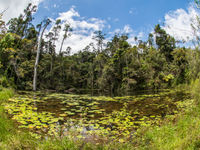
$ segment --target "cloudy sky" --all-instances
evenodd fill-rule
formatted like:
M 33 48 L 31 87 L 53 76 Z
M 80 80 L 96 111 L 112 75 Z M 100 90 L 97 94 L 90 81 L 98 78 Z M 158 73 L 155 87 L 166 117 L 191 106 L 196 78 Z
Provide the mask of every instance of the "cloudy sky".
M 101 30 L 106 34 L 107 41 L 116 33 L 122 34 L 123 33 L 127 33 L 129 36 L 129 41 L 131 44 L 135 44 L 134 37 L 136 36 L 140 39 L 147 39 L 148 34 L 153 31 L 154 26 L 159 23 L 168 33 L 172 35 L 178 40 L 182 40 L 189 41 L 193 39 L 193 32 L 191 26 L 192 20 L 193 22 L 198 14 L 199 16 L 199 10 L 196 10 L 194 5 L 193 0 L 0 0 L 0 12 L 6 10 L 4 14 L 3 19 L 6 21 L 13 17 L 17 17 L 23 10 L 27 5 L 30 1 L 38 6 L 38 11 L 34 15 L 35 18 L 34 23 L 35 24 L 39 23 L 42 19 L 49 17 L 54 20 L 58 19 L 62 20 L 63 27 L 66 22 L 70 24 L 73 29 L 73 33 L 65 42 L 65 47 L 69 46 L 72 47 L 73 52 L 77 52 L 77 51 L 82 49 L 90 43 L 91 43 L 94 31 Z M 61 32 L 60 39 L 57 44 L 59 47 L 62 36 L 63 32 Z

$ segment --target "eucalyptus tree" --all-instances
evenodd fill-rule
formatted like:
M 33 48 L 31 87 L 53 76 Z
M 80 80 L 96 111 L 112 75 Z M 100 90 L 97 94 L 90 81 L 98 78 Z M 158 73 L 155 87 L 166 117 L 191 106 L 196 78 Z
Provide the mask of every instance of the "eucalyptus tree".
M 37 71 L 39 60 L 40 53 L 41 49 L 42 38 L 45 30 L 50 23 L 51 22 L 48 18 L 46 21 L 45 19 L 45 23 L 43 28 L 40 34 L 39 41 L 38 39 L 37 52 L 36 59 L 34 69 L 33 85 L 33 90 L 36 91 L 37 89 Z
M 32 16 L 35 11 L 36 13 L 36 8 L 37 8 L 36 6 L 31 4 L 30 2 L 27 7 L 24 11 L 24 14 L 19 14 L 21 15 L 17 18 L 12 18 L 8 23 L 8 32 L 14 33 L 22 37 L 23 38 L 27 36 L 29 27 L 32 27 L 33 26 L 31 22 L 33 20 L 33 16 Z
M 51 66 L 50 68 L 51 80 L 53 80 L 53 75 L 54 63 L 56 55 L 56 43 L 58 39 L 61 28 L 61 20 L 59 19 L 57 20 L 56 21 L 52 29 L 52 31 L 49 31 L 52 33 L 49 33 L 49 36 L 52 36 L 51 39 L 53 47 L 51 53 Z
M 71 34 L 69 33 L 73 30 L 72 29 L 69 24 L 65 24 L 64 28 L 63 32 L 64 31 L 63 39 L 62 40 L 59 53 L 61 55 L 62 50 L 64 42 L 68 36 L 69 37 Z
M 54 53 L 55 49 L 55 45 L 53 45 L 53 39 L 54 35 L 53 32 L 49 32 L 49 33 L 45 35 L 47 39 L 46 48 L 46 50 L 47 54 L 54 55 L 51 53 Z
M 57 21 L 56 19 L 55 25 L 53 27 L 52 31 L 54 35 L 53 38 L 54 43 L 52 44 L 56 45 L 55 44 L 58 39 L 59 34 L 61 29 L 61 21 L 59 18 Z
M 105 45 L 104 42 L 105 38 L 105 34 L 102 33 L 102 31 L 95 31 L 94 34 L 93 39 L 97 42 L 96 45 L 97 45 L 96 52 L 98 54 L 102 52 L 103 50 L 103 46 Z

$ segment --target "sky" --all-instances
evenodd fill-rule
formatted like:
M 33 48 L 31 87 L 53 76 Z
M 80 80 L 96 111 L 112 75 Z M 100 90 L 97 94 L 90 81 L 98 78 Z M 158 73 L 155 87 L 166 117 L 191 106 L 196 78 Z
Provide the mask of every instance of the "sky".
M 0 0 L 0 12 L 6 10 L 2 18 L 6 21 L 13 17 L 17 17 L 23 10 L 29 2 L 31 2 L 38 6 L 38 11 L 34 15 L 34 19 L 33 23 L 36 24 L 40 23 L 45 18 L 51 18 L 54 23 L 56 19 L 61 19 L 63 29 L 65 23 L 69 23 L 73 30 L 70 37 L 65 42 L 64 48 L 71 46 L 73 53 L 83 49 L 84 48 L 93 41 L 94 31 L 100 30 L 106 34 L 105 42 L 110 41 L 115 34 L 128 34 L 129 37 L 128 42 L 133 45 L 136 44 L 135 37 L 142 40 L 146 40 L 149 33 L 153 32 L 155 25 L 159 23 L 167 32 L 169 34 L 173 36 L 178 40 L 190 41 L 194 39 L 191 23 L 195 21 L 196 16 L 200 16 L 199 10 L 195 6 L 193 0 Z M 56 43 L 58 48 L 61 43 L 64 32 L 61 30 L 60 36 L 58 42 Z M 52 23 L 47 32 L 51 31 L 54 24 Z

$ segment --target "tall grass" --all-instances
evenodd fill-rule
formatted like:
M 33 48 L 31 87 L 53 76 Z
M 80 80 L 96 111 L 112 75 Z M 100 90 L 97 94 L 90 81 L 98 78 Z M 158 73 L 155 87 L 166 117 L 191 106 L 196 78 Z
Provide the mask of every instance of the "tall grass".
M 153 126 L 147 129 L 143 128 L 138 132 L 138 136 L 136 140 L 137 145 L 138 145 L 137 149 L 143 149 L 164 150 L 195 150 L 200 149 L 200 80 L 196 80 L 187 89 L 191 91 L 192 97 L 195 99 L 188 99 L 188 104 L 184 111 L 183 112 L 178 114 L 172 118 L 170 119 L 165 119 L 163 125 L 157 126 Z
M 11 122 L 6 116 L 4 112 L 3 106 L 1 105 L 0 106 L 0 141 L 5 141 L 11 132 L 11 131 L 13 128 L 13 126 Z M 2 104 L 4 102 L 14 95 L 14 91 L 11 89 L 7 89 L 1 88 L 0 95 L 0 104 Z
M 3 101 L 4 102 L 14 95 L 14 90 L 11 89 L 1 88 L 0 95 L 0 103 L 1 105 Z
M 13 96 L 14 96 L 14 90 L 11 89 L 1 88 L 0 95 L 0 133 L 0 149 L 3 150 L 10 150 L 17 149 L 15 150 L 27 149 L 31 149 L 33 148 L 32 145 L 34 146 L 34 139 L 27 133 L 22 133 L 16 130 L 16 126 L 14 125 L 13 121 L 8 118 L 6 114 L 2 105 L 2 103 L 4 103 L 10 98 Z

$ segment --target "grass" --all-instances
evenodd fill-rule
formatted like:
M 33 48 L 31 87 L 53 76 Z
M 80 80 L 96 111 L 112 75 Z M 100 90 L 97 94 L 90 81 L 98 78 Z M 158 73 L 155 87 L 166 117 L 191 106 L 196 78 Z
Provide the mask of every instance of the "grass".
M 11 89 L 7 89 L 3 88 L 2 90 L 1 88 L 0 95 L 0 104 L 1 104 L 10 98 L 14 95 L 14 91 Z
M 135 137 L 131 140 L 124 143 L 116 143 L 112 142 L 105 144 L 97 144 L 89 143 L 86 141 L 74 141 L 66 137 L 62 139 L 51 138 L 42 140 L 34 138 L 26 131 L 21 132 L 21 131 L 15 129 L 15 127 L 12 121 L 8 119 L 6 115 L 2 106 L 0 106 L 0 149 L 7 150 L 14 150 L 12 149 L 21 150 L 83 150 L 132 150 L 136 149 L 141 150 L 195 150 L 200 149 L 200 93 L 200 81 L 195 81 L 192 86 L 192 91 L 194 99 L 193 103 L 190 102 L 193 100 L 188 100 L 187 108 L 183 112 L 171 117 L 166 118 L 159 126 L 144 127 L 140 129 Z M 4 102 L 13 95 L 13 91 L 9 89 L 3 89 L 0 93 L 0 103 Z
M 184 112 L 178 114 L 172 118 L 166 118 L 162 125 L 158 126 L 153 126 L 149 128 L 144 129 L 146 128 L 141 129 L 138 133 L 138 138 L 137 136 L 136 142 L 138 146 L 134 148 L 141 149 L 166 150 L 196 150 L 200 149 L 200 90 L 200 84 L 199 80 L 192 84 L 191 88 L 188 88 L 188 90 L 192 90 L 192 94 L 194 98 L 194 99 L 193 103 L 188 103 L 187 108 L 185 108 Z
M 186 114 L 183 116 L 179 116 L 178 120 L 176 123 L 170 122 L 162 126 L 149 128 L 146 132 L 143 132 L 143 138 L 139 138 L 141 143 L 138 149 L 142 149 L 169 150 L 175 150 L 175 149 L 179 150 L 186 149 L 191 150 L 200 148 L 200 118 L 196 115 L 197 111 L 193 111 L 195 113 L 190 115 L 190 113 Z M 198 111 L 200 110 L 199 108 Z
M 7 137 L 12 129 L 13 125 L 9 119 L 7 119 L 6 114 L 5 116 L 4 110 L 2 105 L 0 105 L 0 141 L 4 141 Z M 2 89 L 2 91 L 0 91 L 0 104 L 1 104 L 8 99 L 14 95 L 14 94 L 13 90 L 9 89 Z

